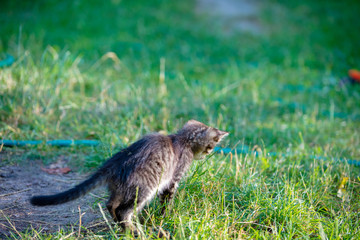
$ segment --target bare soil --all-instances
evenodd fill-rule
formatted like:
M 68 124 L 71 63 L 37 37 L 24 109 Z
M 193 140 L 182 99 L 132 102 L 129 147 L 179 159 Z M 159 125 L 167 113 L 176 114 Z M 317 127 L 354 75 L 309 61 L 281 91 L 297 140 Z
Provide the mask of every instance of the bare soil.
M 259 21 L 259 15 L 261 11 L 259 1 L 255 0 L 197 0 L 196 10 L 200 14 L 204 14 L 210 17 L 213 24 L 223 30 L 223 33 L 228 34 L 240 31 L 243 32 L 249 32 L 253 34 L 258 35 L 262 34 L 264 30 Z
M 43 232 L 54 232 L 63 229 L 78 231 L 80 223 L 79 208 L 82 214 L 81 221 L 81 226 L 85 226 L 88 229 L 96 228 L 97 230 L 106 228 L 106 224 L 98 207 L 96 202 L 105 202 L 106 190 L 101 188 L 96 190 L 82 198 L 65 204 L 54 206 L 38 207 L 32 206 L 29 202 L 29 198 L 34 195 L 45 195 L 55 193 L 66 190 L 84 180 L 87 176 L 72 172 L 62 175 L 49 174 L 41 169 L 42 165 L 33 161 L 30 165 L 8 165 L 0 167 L 0 239 L 11 236 L 11 234 L 17 235 L 17 232 L 23 232 L 27 229 L 33 228 Z M 1 158 L 2 153 L 0 153 L 0 164 L 2 159 Z

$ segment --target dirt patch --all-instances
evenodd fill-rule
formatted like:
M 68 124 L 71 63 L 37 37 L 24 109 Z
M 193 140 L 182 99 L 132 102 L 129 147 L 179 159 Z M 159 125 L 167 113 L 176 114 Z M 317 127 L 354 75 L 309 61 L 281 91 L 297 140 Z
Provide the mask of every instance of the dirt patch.
M 105 222 L 95 202 L 97 201 L 106 202 L 101 198 L 107 195 L 106 189 L 100 188 L 80 199 L 62 205 L 42 207 L 34 207 L 29 202 L 29 198 L 34 195 L 44 195 L 63 191 L 77 184 L 86 178 L 86 176 L 71 172 L 65 175 L 53 175 L 43 171 L 40 164 L 33 163 L 32 165 L 22 166 L 15 165 L 0 167 L 0 239 L 9 236 L 10 232 L 16 233 L 16 231 L 21 232 L 27 229 L 32 228 L 46 232 L 51 232 L 58 231 L 60 228 L 67 229 L 75 228 L 76 232 L 79 226 L 79 206 L 83 214 L 82 219 L 82 225 L 89 229 L 94 228 L 106 228 Z
M 207 15 L 212 18 L 215 25 L 222 29 L 224 33 L 229 34 L 240 31 L 250 32 L 250 33 L 258 35 L 263 33 L 263 28 L 259 21 L 260 8 L 260 4 L 256 1 L 244 0 L 197 0 L 197 11 L 199 14 L 203 14 Z

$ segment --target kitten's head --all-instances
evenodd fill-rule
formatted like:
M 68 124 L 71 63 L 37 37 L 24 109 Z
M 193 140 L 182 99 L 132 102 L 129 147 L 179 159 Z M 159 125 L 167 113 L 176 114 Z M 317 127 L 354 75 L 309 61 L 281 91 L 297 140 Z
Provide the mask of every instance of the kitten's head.
M 190 120 L 185 124 L 183 128 L 179 130 L 178 134 L 184 136 L 190 145 L 195 159 L 203 159 L 207 155 L 211 153 L 215 147 L 223 138 L 229 134 L 229 133 L 206 125 L 202 123 L 195 120 Z

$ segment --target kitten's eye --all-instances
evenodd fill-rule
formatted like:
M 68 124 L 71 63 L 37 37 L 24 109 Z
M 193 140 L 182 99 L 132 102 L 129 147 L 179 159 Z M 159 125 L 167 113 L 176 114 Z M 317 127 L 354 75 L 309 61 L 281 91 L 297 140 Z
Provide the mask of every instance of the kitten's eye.
M 219 140 L 219 137 L 217 136 L 212 139 L 216 142 L 220 141 Z

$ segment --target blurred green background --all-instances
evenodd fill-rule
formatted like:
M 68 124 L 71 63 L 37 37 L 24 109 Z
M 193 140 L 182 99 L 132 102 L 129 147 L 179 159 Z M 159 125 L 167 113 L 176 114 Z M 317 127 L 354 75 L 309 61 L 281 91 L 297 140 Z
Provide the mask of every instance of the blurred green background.
M 22 1 L 2 1 L 0 9 L 0 58 L 4 58 L 6 53 L 13 55 L 17 61 L 11 66 L 0 69 L 0 138 L 18 140 L 93 139 L 103 141 L 100 148 L 57 148 L 46 146 L 35 148 L 5 150 L 11 155 L 2 158 L 4 164 L 32 160 L 54 161 L 58 155 L 68 154 L 71 160 L 69 164 L 81 171 L 86 171 L 99 165 L 118 148 L 125 146 L 147 133 L 155 131 L 174 132 L 190 119 L 195 119 L 231 133 L 222 145 L 233 148 L 245 144 L 265 152 L 292 153 L 293 157 L 263 157 L 237 156 L 220 163 L 214 160 L 198 164 L 192 180 L 187 180 L 186 192 L 199 198 L 186 198 L 184 190 L 176 205 L 182 222 L 172 215 L 166 219 L 169 228 L 178 229 L 183 237 L 226 238 L 246 236 L 251 239 L 265 237 L 293 238 L 311 236 L 324 239 L 354 237 L 359 228 L 359 169 L 330 159 L 335 158 L 360 159 L 360 84 L 340 84 L 341 79 L 347 76 L 349 69 L 360 69 L 360 40 L 359 1 L 312 1 L 308 0 L 274 1 L 224 1 L 234 13 L 226 15 L 216 1 L 116 0 L 107 1 L 87 0 L 62 1 L 48 0 Z M 344 185 L 349 193 L 347 201 L 336 196 L 338 187 Z M 208 200 L 209 206 L 222 205 L 212 215 L 207 213 L 214 209 L 203 206 Z M 249 14 L 235 12 L 243 6 L 249 7 Z M 329 157 L 327 161 L 314 160 L 314 155 Z M 235 222 L 253 222 L 260 225 L 240 225 Z M 209 219 L 210 224 L 202 222 L 197 225 L 196 219 Z M 226 204 L 240 206 L 227 211 Z M 213 194 L 207 195 L 210 181 Z M 198 232 L 191 230 L 194 223 Z M 224 218 L 232 219 L 228 225 Z M 188 216 L 196 218 L 192 223 Z M 271 231 L 261 225 L 270 226 Z
M 250 145 L 257 144 L 275 150 L 285 149 L 290 144 L 298 144 L 300 132 L 308 146 L 334 149 L 333 155 L 340 151 L 348 156 L 360 157 L 359 151 L 353 146 L 359 146 L 358 123 L 360 119 L 359 102 L 359 86 L 338 87 L 339 79 L 346 77 L 348 69 L 359 67 L 360 50 L 356 46 L 360 39 L 357 6 L 357 2 L 340 3 L 336 2 L 270 1 L 256 4 L 257 14 L 252 20 L 262 29 L 256 34 L 232 30 L 223 31 L 229 23 L 220 25 L 221 20 L 199 12 L 196 1 L 171 2 L 167 1 L 37 1 L 30 2 L 6 1 L 0 15 L 1 33 L 0 51 L 14 55 L 17 60 L 13 67 L 1 70 L 1 137 L 13 139 L 40 139 L 104 137 L 104 141 L 122 141 L 126 138 L 132 141 L 145 132 L 161 130 L 174 131 L 190 117 L 232 132 L 230 139 L 233 144 L 240 141 Z M 165 82 L 159 80 L 160 64 L 162 58 L 165 66 Z M 113 133 L 119 138 L 110 140 Z

